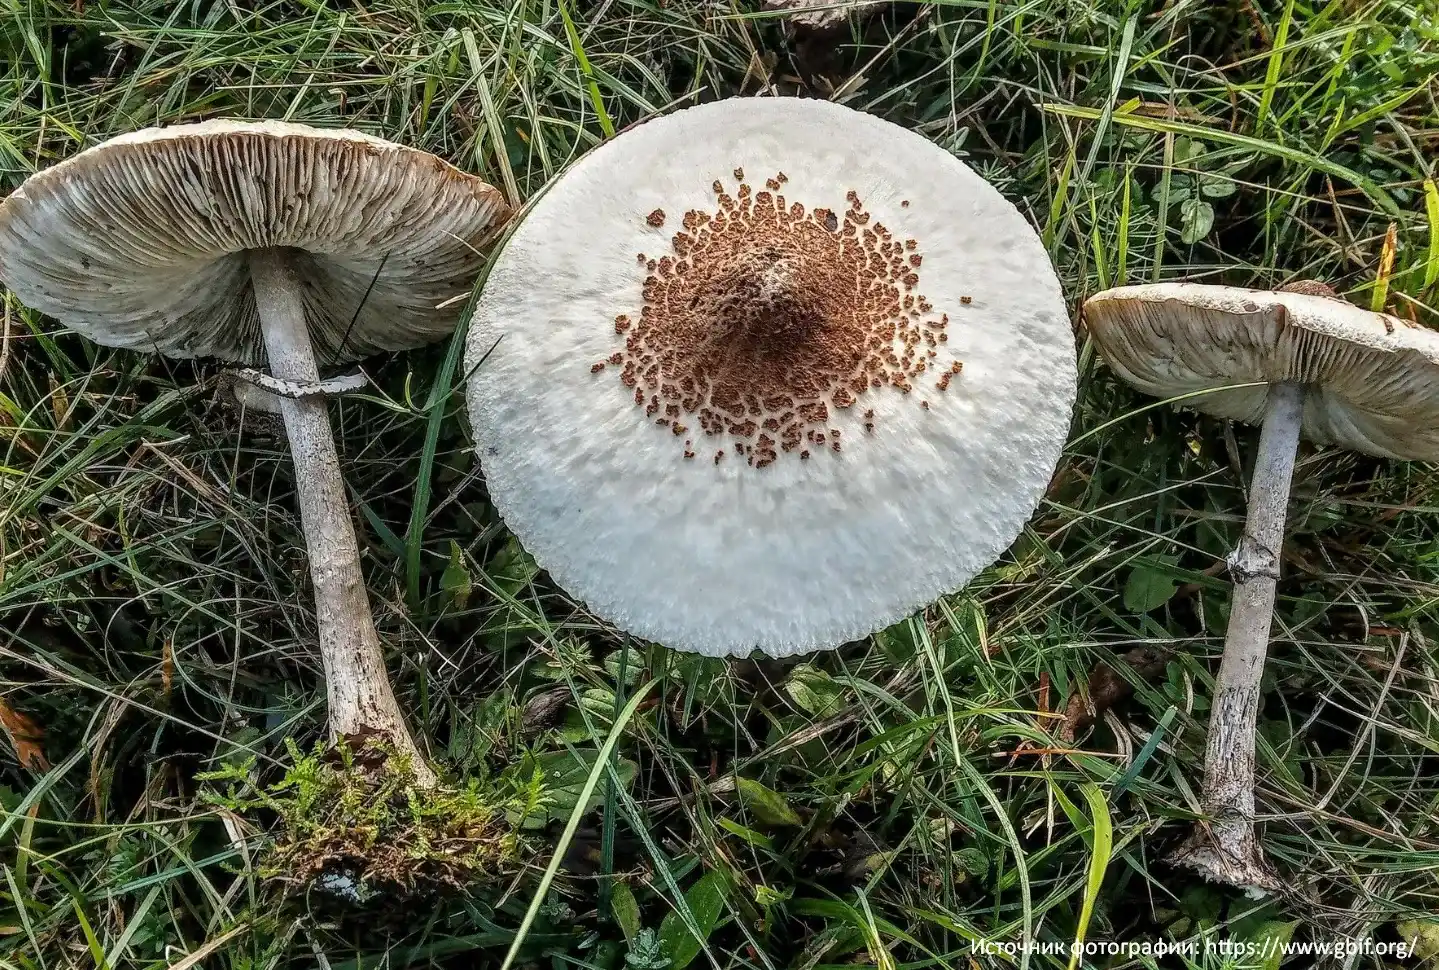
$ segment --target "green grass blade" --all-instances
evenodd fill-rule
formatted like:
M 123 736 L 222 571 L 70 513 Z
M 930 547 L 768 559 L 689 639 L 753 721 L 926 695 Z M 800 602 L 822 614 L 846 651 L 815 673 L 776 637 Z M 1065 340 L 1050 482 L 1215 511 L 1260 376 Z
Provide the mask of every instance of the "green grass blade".
M 77 925 L 81 928 L 86 944 L 97 970 L 110 970 L 110 965 L 107 960 L 102 946 L 78 899 L 72 899 L 72 907 L 77 920 Z
M 604 106 L 602 96 L 595 78 L 595 73 L 569 11 L 567 0 L 559 0 L 558 7 L 571 47 L 586 81 L 587 92 L 602 130 L 607 138 L 614 138 L 615 130 L 613 122 Z
M 1424 278 L 1424 288 L 1427 292 L 1439 279 L 1439 188 L 1433 178 L 1427 178 L 1424 182 L 1425 205 L 1429 231 L 1429 241 L 1427 263 Z
M 1113 848 L 1112 825 L 1107 802 L 1103 793 L 1094 783 L 1084 783 L 1081 789 L 1089 805 L 1093 823 L 1090 863 L 1084 898 L 1068 969 L 1073 970 L 1078 966 L 1083 950 L 1083 946 L 1096 902 L 1109 864 Z
M 454 375 L 465 346 L 465 335 L 470 306 L 461 315 L 461 323 L 452 337 L 444 360 L 436 377 L 427 406 L 428 416 L 410 518 L 406 534 L 406 586 L 410 607 L 418 610 L 422 602 L 420 582 L 422 543 L 432 490 L 432 479 L 440 432 L 454 385 Z
M 988 780 L 973 766 L 960 747 L 952 699 L 948 691 L 942 687 L 939 692 L 944 701 L 951 753 L 956 766 L 964 777 L 988 803 L 993 811 L 1012 853 L 1020 884 L 1024 941 L 1033 940 L 1034 912 L 1030 881 L 1023 846 L 1010 820 L 1003 804 L 993 790 Z M 944 683 L 943 670 L 932 642 L 925 636 L 924 643 L 927 657 L 941 685 Z M 1027 947 L 1020 951 L 1020 970 L 1028 970 L 1031 950 Z
M 1129 237 L 1132 212 L 1131 187 L 1133 183 L 1132 165 L 1124 170 L 1124 178 L 1121 209 L 1117 233 L 1117 251 L 1113 285 L 1118 286 L 1127 285 L 1128 279 Z
M 1360 188 L 1389 215 L 1402 218 L 1403 213 L 1392 195 L 1371 178 L 1326 157 L 1235 132 L 1182 121 L 1129 114 L 1115 114 L 1111 120 L 1115 124 L 1156 132 L 1180 135 L 1199 140 L 1230 145 L 1274 157 L 1342 179 Z M 1096 121 L 1103 115 L 1101 110 L 1080 106 L 1045 104 L 1042 109 L 1058 115 Z
M 1120 778 L 1116 781 L 1111 790 L 1111 797 L 1116 798 L 1126 790 L 1139 775 L 1158 747 L 1169 725 L 1177 714 L 1178 708 L 1171 705 L 1162 716 L 1148 739 L 1135 757 L 1133 762 Z
M 1266 74 L 1259 106 L 1256 115 L 1256 126 L 1262 130 L 1270 121 L 1275 91 L 1278 87 L 1286 50 L 1289 30 L 1292 23 L 1295 0 L 1288 0 L 1278 26 L 1268 59 Z M 1274 127 L 1279 127 L 1276 120 Z
M 544 872 L 500 970 L 510 970 L 544 901 L 546 894 L 560 867 L 565 854 L 585 813 L 587 805 L 608 765 L 611 756 L 625 728 L 634 715 L 643 699 L 659 683 L 656 677 L 638 689 L 618 715 L 604 744 L 600 750 L 579 794 L 566 826 L 554 850 L 551 861 Z

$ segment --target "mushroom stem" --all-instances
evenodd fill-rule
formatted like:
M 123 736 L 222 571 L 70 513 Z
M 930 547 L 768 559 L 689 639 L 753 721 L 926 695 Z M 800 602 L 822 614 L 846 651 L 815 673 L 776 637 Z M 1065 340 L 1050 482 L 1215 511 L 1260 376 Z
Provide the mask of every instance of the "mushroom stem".
M 1251 889 L 1277 890 L 1279 883 L 1264 858 L 1254 831 L 1255 743 L 1260 685 L 1267 653 L 1292 475 L 1301 427 L 1306 390 L 1301 384 L 1279 383 L 1270 386 L 1249 496 L 1249 506 L 1243 538 L 1228 560 L 1235 586 L 1224 649 L 1211 712 L 1202 801 L 1208 821 L 1177 853 L 1176 860 L 1196 868 L 1213 880 Z
M 400 755 L 409 757 L 418 784 L 430 788 L 437 778 L 409 732 L 389 682 L 360 567 L 357 542 L 324 397 L 278 398 L 293 458 L 297 494 L 314 587 L 319 643 L 326 678 L 330 729 L 337 738 L 373 730 L 384 735 Z M 308 330 L 301 286 L 283 249 L 264 249 L 250 252 L 250 269 L 272 376 L 284 380 L 310 383 L 318 381 L 318 370 Z

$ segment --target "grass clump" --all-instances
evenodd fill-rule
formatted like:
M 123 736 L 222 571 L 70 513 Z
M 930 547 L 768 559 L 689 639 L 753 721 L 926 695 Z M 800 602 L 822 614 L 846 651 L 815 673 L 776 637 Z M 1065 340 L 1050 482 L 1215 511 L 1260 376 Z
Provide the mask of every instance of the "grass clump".
M 256 761 L 253 757 L 198 776 L 200 780 L 225 786 L 205 791 L 205 800 L 236 813 L 273 816 L 272 841 L 256 867 L 260 877 L 322 890 L 347 901 L 362 904 L 378 898 L 421 895 L 445 889 L 463 889 L 513 871 L 520 861 L 521 842 L 506 820 L 505 800 L 473 778 L 460 788 L 418 786 L 410 760 L 382 739 L 371 737 L 316 745 L 308 754 L 291 739 L 285 741 L 292 763 L 273 785 L 253 785 Z
M 627 643 L 572 602 L 515 545 L 488 500 L 441 347 L 367 362 L 375 393 L 332 405 L 370 588 L 400 703 L 455 777 L 479 777 L 479 799 L 547 855 L 626 696 L 660 678 L 624 732 L 555 887 L 519 958 L 558 968 L 756 968 L 1021 966 L 974 950 L 973 941 L 1192 941 L 1194 955 L 1157 962 L 1086 956 L 1083 966 L 1235 967 L 1218 943 L 1432 940 L 1439 900 L 1439 481 L 1431 468 L 1306 447 L 1298 462 L 1271 653 L 1260 697 L 1259 793 L 1265 851 L 1286 877 L 1286 893 L 1259 904 L 1164 862 L 1195 821 L 1207 723 L 1231 591 L 1222 562 L 1242 531 L 1256 432 L 1138 396 L 1108 370 L 1080 331 L 1081 392 L 1073 435 L 1046 501 L 1011 553 L 961 593 L 891 630 L 806 662 L 725 663 Z M 1107 285 L 1181 279 L 1268 287 L 1304 277 L 1327 280 L 1349 300 L 1434 326 L 1439 298 L 1439 24 L 1430 5 L 1401 0 L 1004 0 L 892 4 L 818 42 L 802 42 L 753 1 L 529 0 L 189 3 L 156 0 L 0 2 L 0 191 L 103 138 L 153 123 L 261 117 L 358 128 L 440 154 L 523 202 L 608 132 L 680 105 L 736 94 L 827 96 L 919 131 L 977 168 L 1028 215 L 1048 243 L 1072 305 Z M 197 774 L 256 766 L 208 787 L 239 800 L 270 796 L 297 814 L 300 791 L 270 786 L 297 772 L 325 731 L 324 690 L 288 455 L 257 417 L 205 406 L 206 366 L 96 348 L 7 297 L 0 323 L 0 589 L 0 696 L 41 730 L 48 766 L 0 746 L 0 960 L 23 970 L 57 967 L 381 968 L 498 966 L 529 903 L 529 889 L 488 879 L 399 913 L 370 935 L 272 906 L 265 874 L 292 833 L 343 822 L 344 778 L 305 782 L 318 814 L 288 823 L 270 807 L 242 809 L 274 829 L 276 851 L 253 852 L 233 809 L 197 795 Z M 397 780 L 377 829 L 411 852 L 409 795 Z M 1092 907 L 1085 909 L 1103 815 L 1112 843 Z M 1366 951 L 1342 963 L 1353 970 L 1421 965 Z M 1029 968 L 1068 970 L 1068 956 L 1029 953 Z M 356 845 L 376 789 L 366 787 L 353 816 Z

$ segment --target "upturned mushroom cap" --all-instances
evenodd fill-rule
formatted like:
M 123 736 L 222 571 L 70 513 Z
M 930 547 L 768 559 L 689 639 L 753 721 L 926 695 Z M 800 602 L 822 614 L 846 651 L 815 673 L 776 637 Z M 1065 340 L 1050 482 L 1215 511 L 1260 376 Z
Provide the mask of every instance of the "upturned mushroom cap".
M 477 302 L 467 347 L 469 411 L 489 492 L 508 525 L 556 581 L 598 614 L 639 636 L 681 649 L 721 655 L 759 649 L 776 656 L 834 647 L 894 622 L 964 584 L 1012 543 L 1048 486 L 1069 427 L 1077 377 L 1073 333 L 1058 281 L 1040 240 L 1017 210 L 968 167 L 913 132 L 842 106 L 816 100 L 743 98 L 683 110 L 632 129 L 581 159 L 543 195 L 507 242 Z
M 1387 315 L 1368 312 L 1339 299 L 1309 293 L 1277 292 L 1190 283 L 1167 283 L 1116 288 L 1096 294 L 1085 303 L 1084 319 L 1109 364 L 1125 380 L 1146 393 L 1165 399 L 1212 390 L 1181 403 L 1220 417 L 1256 424 L 1262 421 L 1269 383 L 1290 382 L 1307 385 L 1302 434 L 1315 443 L 1336 445 L 1377 456 L 1411 460 L 1439 460 L 1439 334 Z
M 426 153 L 353 131 L 317 129 L 290 123 L 213 121 L 137 132 L 106 141 L 32 177 L 0 205 L 0 279 L 23 301 L 103 345 L 189 357 L 211 356 L 254 365 L 264 358 L 245 251 L 276 246 L 290 251 L 304 285 L 311 339 L 321 364 L 419 346 L 452 332 L 460 307 L 439 305 L 465 293 L 484 263 L 477 250 L 509 212 L 496 189 Z

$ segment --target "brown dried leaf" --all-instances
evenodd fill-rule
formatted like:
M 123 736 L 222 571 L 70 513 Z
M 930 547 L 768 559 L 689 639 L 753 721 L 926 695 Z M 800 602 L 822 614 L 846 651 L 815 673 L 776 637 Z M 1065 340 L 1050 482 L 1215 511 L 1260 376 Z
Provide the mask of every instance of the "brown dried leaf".
M 50 765 L 44 754 L 43 745 L 44 732 L 33 720 L 17 711 L 2 697 L 0 697 L 0 722 L 14 749 L 20 764 L 38 772 L 48 771 Z
M 1078 735 L 1089 728 L 1109 710 L 1132 694 L 1133 690 L 1129 682 L 1110 664 L 1100 661 L 1091 671 L 1086 690 L 1072 694 L 1067 705 L 1060 732 L 1061 738 L 1066 742 L 1073 742 Z M 1170 651 L 1149 647 L 1136 647 L 1115 660 L 1132 668 L 1143 680 L 1155 680 L 1162 675 L 1170 655 Z
M 70 401 L 63 385 L 51 374 L 50 379 L 51 392 L 50 400 L 56 431 L 62 431 L 66 429 L 70 410 Z
M 162 697 L 165 702 L 169 701 L 171 695 L 173 683 L 174 664 L 173 643 L 172 639 L 167 637 L 162 644 L 161 673 L 161 679 Z

